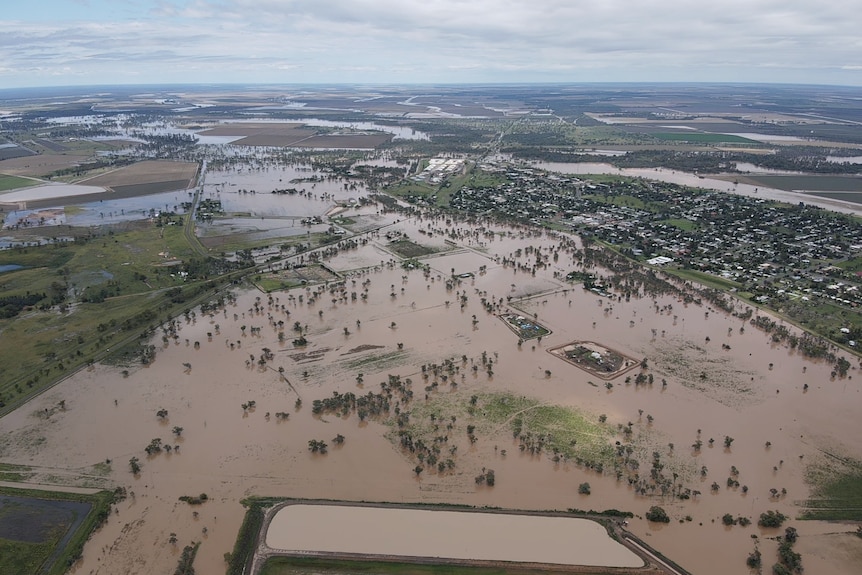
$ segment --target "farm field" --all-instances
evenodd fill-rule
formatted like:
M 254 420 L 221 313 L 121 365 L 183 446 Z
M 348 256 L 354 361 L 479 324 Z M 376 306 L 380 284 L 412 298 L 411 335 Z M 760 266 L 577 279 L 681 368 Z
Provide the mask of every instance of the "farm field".
M 29 178 L 25 178 L 3 174 L 0 174 L 0 192 L 11 190 L 24 187 L 32 186 L 40 184 L 40 181 Z
M 799 190 L 810 192 L 862 192 L 862 180 L 854 177 L 817 175 L 747 175 L 738 177 L 720 176 L 727 181 L 735 180 L 743 183 L 788 191 Z
M 701 143 L 736 143 L 753 144 L 758 143 L 758 141 L 730 134 L 691 132 L 676 132 L 672 133 L 662 132 L 650 133 L 650 135 L 661 140 L 679 141 Z
M 194 179 L 197 174 L 198 167 L 196 163 L 168 161 L 144 161 L 116 169 L 98 176 L 81 180 L 76 183 L 111 188 L 121 195 L 140 195 L 188 188 L 194 185 Z
M 84 154 L 42 154 L 32 156 L 9 159 L 0 161 L 0 172 L 11 175 L 37 177 L 44 177 L 57 170 L 65 169 L 87 160 L 91 156 Z

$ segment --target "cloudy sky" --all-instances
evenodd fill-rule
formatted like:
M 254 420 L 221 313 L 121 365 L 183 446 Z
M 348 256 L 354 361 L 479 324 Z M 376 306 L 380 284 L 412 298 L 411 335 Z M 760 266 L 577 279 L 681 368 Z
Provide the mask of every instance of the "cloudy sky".
M 862 85 L 862 11 L 857 0 L 824 2 L 805 0 L 425 0 L 4 0 L 0 15 L 0 88 L 65 85 L 169 83 L 374 83 L 711 81 L 808 83 Z

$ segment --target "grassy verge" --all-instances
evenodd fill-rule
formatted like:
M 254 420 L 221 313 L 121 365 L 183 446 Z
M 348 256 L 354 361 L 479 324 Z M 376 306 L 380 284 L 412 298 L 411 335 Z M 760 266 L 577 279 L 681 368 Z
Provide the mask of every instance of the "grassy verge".
M 233 551 L 229 553 L 227 575 L 242 575 L 250 565 L 257 546 L 257 540 L 263 526 L 264 516 L 264 509 L 282 500 L 283 499 L 251 498 L 242 502 L 247 508 L 246 514 L 237 536 Z
M 708 287 L 723 290 L 737 289 L 742 286 L 737 282 L 707 273 L 694 270 L 686 269 L 665 268 L 665 271 L 682 279 L 699 283 Z

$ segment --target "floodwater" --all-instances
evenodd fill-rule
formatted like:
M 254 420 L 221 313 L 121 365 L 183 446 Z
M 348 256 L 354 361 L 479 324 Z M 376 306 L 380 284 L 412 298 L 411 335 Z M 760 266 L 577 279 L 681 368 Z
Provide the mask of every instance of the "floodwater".
M 102 187 L 71 184 L 63 184 L 56 183 L 30 187 L 16 191 L 7 193 L 0 195 L 0 199 L 5 203 L 44 200 L 77 196 L 91 194 L 102 193 L 106 190 Z
M 360 501 L 450 503 L 532 510 L 617 508 L 636 513 L 627 528 L 693 573 L 748 574 L 744 559 L 753 548 L 752 533 L 764 539 L 778 533 L 751 526 L 726 528 L 719 523 L 725 513 L 753 518 L 772 508 L 794 517 L 810 492 L 805 480 L 806 466 L 834 455 L 862 459 L 858 413 L 862 392 L 856 359 L 847 379 L 831 379 L 832 365 L 809 360 L 771 341 L 767 335 L 740 319 L 668 296 L 611 300 L 555 278 L 576 268 L 560 237 L 487 223 L 482 231 L 459 221 L 395 217 L 392 228 L 369 233 L 370 242 L 356 251 L 339 252 L 330 262 L 345 273 L 346 292 L 367 290 L 367 298 L 340 298 L 325 291 L 310 301 L 315 286 L 267 295 L 253 290 L 236 292 L 237 302 L 218 312 L 179 318 L 177 338 L 163 343 L 160 329 L 152 340 L 158 352 L 151 366 L 97 367 L 79 372 L 0 420 L 0 462 L 34 466 L 37 482 L 70 482 L 75 477 L 125 486 L 131 494 L 84 548 L 84 560 L 73 572 L 100 575 L 170 572 L 186 543 L 202 541 L 194 567 L 201 573 L 221 573 L 243 517 L 242 497 L 257 495 Z M 463 428 L 448 441 L 458 448 L 456 469 L 441 474 L 432 468 L 415 476 L 416 461 L 389 440 L 390 426 L 352 416 L 312 415 L 311 402 L 339 393 L 376 391 L 390 374 L 413 378 L 417 404 L 424 402 L 420 365 L 464 356 L 477 363 L 483 351 L 494 359 L 493 375 L 464 369 L 456 384 L 429 391 L 429 400 L 454 401 L 464 393 L 507 392 L 577 409 L 593 421 L 606 414 L 610 432 L 631 421 L 644 474 L 655 450 L 683 484 L 702 493 L 688 501 L 638 493 L 624 481 L 575 464 L 521 451 L 507 427 L 482 428 L 472 444 Z M 655 384 L 638 386 L 617 378 L 612 389 L 545 350 L 576 340 L 594 341 L 636 358 L 647 358 Z M 385 231 L 398 228 L 417 243 L 449 246 L 450 251 L 427 259 L 431 274 L 403 269 L 388 250 Z M 480 298 L 508 302 L 519 313 L 531 314 L 553 334 L 517 345 L 517 336 L 483 306 Z M 559 250 L 559 260 L 530 273 L 529 246 Z M 663 505 L 673 521 L 658 526 L 641 519 L 651 505 Z M 147 456 L 143 450 L 155 437 L 182 449 Z M 834 560 L 829 573 L 857 574 L 858 563 Z M 293 323 L 298 321 L 310 343 L 302 350 L 293 347 Z M 496 484 L 490 488 L 473 480 L 485 467 L 496 471 Z M 210 499 L 193 508 L 177 498 L 204 492 Z M 733 465 L 748 492 L 725 486 Z M 476 273 L 447 290 L 451 270 Z M 331 443 L 326 455 L 309 452 L 310 439 Z M 104 480 L 90 469 L 108 459 L 112 470 Z M 140 477 L 130 475 L 128 460 L 138 456 L 143 467 Z M 256 364 L 265 347 L 275 355 L 264 369 Z M 501 265 L 501 257 L 514 259 L 527 268 Z M 279 342 L 277 322 L 283 320 L 287 339 Z M 591 495 L 577 493 L 581 482 L 590 482 Z M 802 531 L 822 524 L 790 522 Z M 700 435 L 704 445 L 699 453 L 690 447 Z M 787 495 L 772 498 L 771 489 L 786 489 Z M 730 449 L 723 448 L 724 436 L 735 438 Z M 346 438 L 340 446 L 331 441 L 338 433 Z M 155 415 L 159 409 L 169 410 L 165 421 Z M 55 409 L 65 399 L 66 411 Z
M 282 167 L 256 170 L 240 170 L 208 171 L 204 188 L 205 198 L 220 200 L 225 213 L 239 212 L 248 213 L 252 216 L 286 217 L 290 216 L 305 217 L 324 214 L 339 202 L 355 201 L 365 195 L 365 187 L 358 185 L 354 188 L 346 188 L 341 180 L 328 178 L 320 172 L 304 167 Z M 273 194 L 274 190 L 297 189 L 295 194 Z M 298 179 L 310 181 L 291 182 Z
M 800 202 L 844 213 L 862 214 L 862 206 L 854 203 L 811 195 L 740 183 L 736 184 L 723 180 L 695 175 L 690 173 L 662 168 L 618 168 L 610 164 L 595 163 L 531 162 L 534 166 L 545 170 L 567 174 L 587 175 L 592 174 L 601 174 L 637 177 L 681 185 L 731 193 L 761 199 L 796 204 Z
M 255 118 L 236 121 L 232 120 L 231 123 L 251 122 L 256 123 L 270 122 L 275 123 L 298 123 L 316 127 L 346 128 L 365 131 L 381 131 L 393 134 L 395 139 L 420 140 L 429 140 L 427 134 L 409 127 L 394 125 L 379 124 L 370 122 L 351 122 L 324 120 L 315 118 L 281 119 L 276 120 Z M 251 109 L 260 111 L 293 109 L 297 106 L 288 105 L 284 106 L 266 106 Z
M 266 534 L 266 545 L 277 550 L 383 555 L 407 558 L 426 557 L 467 560 L 527 562 L 573 565 L 625 567 L 640 567 L 645 564 L 636 554 L 612 539 L 601 525 L 591 520 L 563 517 L 391 508 L 300 504 L 285 506 L 274 515 Z

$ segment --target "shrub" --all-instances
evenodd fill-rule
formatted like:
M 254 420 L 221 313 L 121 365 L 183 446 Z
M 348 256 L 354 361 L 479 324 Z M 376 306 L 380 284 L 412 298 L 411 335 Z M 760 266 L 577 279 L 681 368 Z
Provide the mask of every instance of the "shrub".
M 648 521 L 664 523 L 669 523 L 670 519 L 666 512 L 662 507 L 656 506 L 652 506 L 646 514 L 645 516 Z
M 757 524 L 761 527 L 774 528 L 780 527 L 787 518 L 788 517 L 777 511 L 771 510 L 761 514 Z

